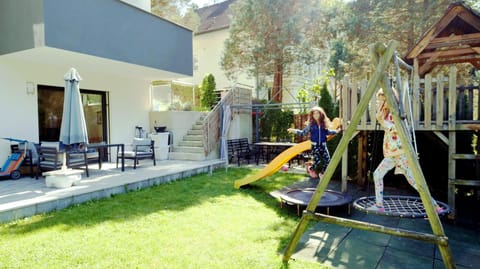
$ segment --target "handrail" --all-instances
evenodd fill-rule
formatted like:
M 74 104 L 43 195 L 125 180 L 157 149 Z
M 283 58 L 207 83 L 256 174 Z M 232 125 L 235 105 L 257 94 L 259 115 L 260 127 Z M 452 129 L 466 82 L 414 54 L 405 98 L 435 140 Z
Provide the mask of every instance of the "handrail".
M 438 131 L 449 130 L 449 119 L 455 119 L 455 128 L 460 129 L 466 129 L 463 124 L 477 123 L 480 122 L 480 108 L 475 105 L 478 101 L 478 96 L 480 92 L 480 87 L 475 85 L 469 86 L 459 85 L 456 81 L 456 71 L 451 67 L 448 73 L 440 73 L 435 76 L 428 74 L 421 80 L 415 73 L 412 79 L 410 72 L 404 73 L 401 79 L 404 83 L 403 88 L 409 85 L 411 102 L 412 106 L 408 104 L 405 108 L 405 112 L 412 115 L 413 120 L 409 119 L 413 127 L 417 131 Z M 345 122 L 344 129 L 348 125 L 361 97 L 365 93 L 366 80 L 358 81 L 352 81 L 347 77 L 341 82 L 342 94 L 342 101 L 341 114 Z M 357 128 L 359 130 L 374 130 L 376 122 L 375 115 L 375 100 L 373 97 Z M 400 80 L 397 73 L 396 79 Z
M 235 105 L 240 105 L 250 103 L 251 105 L 251 90 L 248 89 L 248 98 L 244 99 L 247 94 L 242 93 L 243 88 L 235 87 L 229 89 L 226 93 L 221 99 L 207 115 L 203 121 L 203 143 L 205 154 L 207 155 L 213 150 L 218 143 L 220 138 L 220 122 L 222 122 L 222 108 L 224 105 L 228 105 L 232 106 L 232 115 L 238 114 L 243 112 L 246 108 L 235 107 Z

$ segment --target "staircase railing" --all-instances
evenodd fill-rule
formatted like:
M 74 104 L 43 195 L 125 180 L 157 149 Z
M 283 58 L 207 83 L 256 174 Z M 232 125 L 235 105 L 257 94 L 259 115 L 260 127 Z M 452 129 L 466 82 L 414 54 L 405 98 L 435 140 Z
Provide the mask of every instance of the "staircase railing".
M 208 155 L 218 145 L 220 138 L 221 131 L 222 111 L 222 105 L 242 104 L 251 103 L 251 90 L 237 87 L 232 88 L 227 90 L 221 99 L 210 112 L 206 116 L 203 121 L 203 135 L 204 133 L 203 142 L 205 155 Z M 232 114 L 240 113 L 238 108 L 236 109 L 232 109 Z

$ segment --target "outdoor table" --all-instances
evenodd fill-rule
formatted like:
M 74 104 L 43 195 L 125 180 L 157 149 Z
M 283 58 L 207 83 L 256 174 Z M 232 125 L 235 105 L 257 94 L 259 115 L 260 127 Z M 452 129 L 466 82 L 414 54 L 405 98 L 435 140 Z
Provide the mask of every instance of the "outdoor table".
M 270 155 L 273 153 L 278 154 L 288 148 L 296 145 L 298 143 L 286 142 L 259 142 L 254 144 L 257 148 L 262 148 L 262 150 L 257 152 L 265 152 L 267 162 L 270 162 Z
M 124 148 L 125 148 L 124 144 L 120 143 L 111 144 L 103 143 L 94 143 L 88 145 L 88 148 L 93 148 L 98 150 L 99 154 L 99 169 L 101 169 L 102 161 L 101 155 L 102 157 L 104 152 L 104 151 L 108 149 L 108 148 L 115 147 L 117 148 L 117 155 L 119 151 L 120 153 L 121 151 L 121 170 L 123 173 L 125 165 L 124 152 L 125 152 Z M 120 152 L 119 150 L 120 148 Z

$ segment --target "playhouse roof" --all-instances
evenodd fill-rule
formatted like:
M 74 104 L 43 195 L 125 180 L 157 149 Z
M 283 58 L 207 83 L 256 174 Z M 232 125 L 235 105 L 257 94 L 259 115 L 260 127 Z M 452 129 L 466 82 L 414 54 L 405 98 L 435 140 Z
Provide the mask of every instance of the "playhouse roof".
M 426 31 L 418 42 L 407 54 L 406 58 L 408 62 L 418 64 L 418 74 L 422 76 L 431 71 L 435 66 L 440 65 L 460 63 L 470 63 L 480 70 L 480 14 L 462 2 L 458 2 L 449 5 L 445 13 L 431 28 Z

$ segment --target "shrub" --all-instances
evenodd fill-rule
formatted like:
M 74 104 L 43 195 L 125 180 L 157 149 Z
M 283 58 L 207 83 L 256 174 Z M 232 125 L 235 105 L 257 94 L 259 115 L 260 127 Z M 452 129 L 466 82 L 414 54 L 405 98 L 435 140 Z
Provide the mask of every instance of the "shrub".
M 201 89 L 201 103 L 203 107 L 209 109 L 213 108 L 216 104 L 217 102 L 217 98 L 215 92 L 216 85 L 214 76 L 211 74 L 207 74 L 204 78 L 202 82 Z

